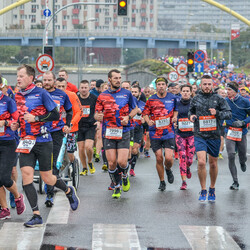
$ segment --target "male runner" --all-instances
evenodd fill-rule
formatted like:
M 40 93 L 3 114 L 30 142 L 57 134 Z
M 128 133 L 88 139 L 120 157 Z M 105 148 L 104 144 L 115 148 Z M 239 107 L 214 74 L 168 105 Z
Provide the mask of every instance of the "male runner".
M 33 83 L 35 76 L 35 70 L 31 66 L 25 65 L 21 65 L 17 70 L 17 82 L 20 90 L 15 97 L 19 114 L 19 122 L 21 130 L 21 139 L 17 149 L 20 154 L 20 166 L 22 174 L 23 188 L 33 212 L 33 217 L 27 222 L 23 224 L 27 227 L 33 227 L 42 226 L 43 222 L 38 207 L 38 198 L 36 190 L 33 184 L 34 169 L 37 159 L 39 164 L 40 175 L 45 183 L 58 188 L 64 191 L 69 201 L 72 210 L 77 210 L 80 201 L 76 194 L 74 187 L 68 186 L 62 181 L 60 177 L 52 174 L 52 157 L 53 145 L 50 133 L 50 121 L 54 121 L 59 120 L 59 114 L 55 103 L 47 91 L 43 89 L 36 87 Z M 11 124 L 14 126 L 18 124 Z
M 100 94 L 97 100 L 95 118 L 98 121 L 103 121 L 103 132 L 105 136 L 104 145 L 109 167 L 109 172 L 112 180 L 115 184 L 115 189 L 112 198 L 119 198 L 121 194 L 120 183 L 121 177 L 122 175 L 122 187 L 124 192 L 127 192 L 130 188 L 130 182 L 127 174 L 129 165 L 128 164 L 128 157 L 130 141 L 130 124 L 129 120 L 132 119 L 137 112 L 137 107 L 134 99 L 130 91 L 121 88 L 121 73 L 116 68 L 108 73 L 108 79 L 111 85 L 109 89 Z
M 211 76 L 207 75 L 204 75 L 201 80 L 201 90 L 197 94 L 192 100 L 190 105 L 189 114 L 189 118 L 191 122 L 194 122 L 194 137 L 195 147 L 197 155 L 198 161 L 198 174 L 201 186 L 201 190 L 200 194 L 199 201 L 203 202 L 206 201 L 207 194 L 206 183 L 206 177 L 207 173 L 206 168 L 206 159 L 207 153 L 209 154 L 210 180 L 211 182 L 209 190 L 208 201 L 215 201 L 216 198 L 215 193 L 215 185 L 218 173 L 218 167 L 217 163 L 219 154 L 220 146 L 220 138 L 221 120 L 231 119 L 232 113 L 230 108 L 226 101 L 222 97 L 217 94 L 213 92 L 213 82 Z

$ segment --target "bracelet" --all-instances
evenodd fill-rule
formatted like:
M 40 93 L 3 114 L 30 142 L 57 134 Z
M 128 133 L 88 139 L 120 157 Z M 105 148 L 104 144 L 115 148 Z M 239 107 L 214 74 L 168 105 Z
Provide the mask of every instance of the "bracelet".
M 9 121 L 5 120 L 5 126 L 8 126 L 8 122 Z
M 132 118 L 129 114 L 129 120 L 133 119 Z

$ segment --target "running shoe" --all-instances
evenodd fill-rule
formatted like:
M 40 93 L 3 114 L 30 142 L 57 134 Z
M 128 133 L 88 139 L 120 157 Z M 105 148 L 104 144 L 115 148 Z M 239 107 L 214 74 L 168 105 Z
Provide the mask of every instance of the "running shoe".
M 115 185 L 112 181 L 110 185 L 108 188 L 108 190 L 114 190 L 115 189 Z
M 97 152 L 95 155 L 95 162 L 100 162 L 100 156 Z
M 246 164 L 244 163 L 239 165 L 241 165 L 241 169 L 243 173 L 244 172 L 246 171 Z
M 150 158 L 149 152 L 148 151 L 144 151 L 144 157 L 146 158 Z
M 135 175 L 134 169 L 130 169 L 129 173 L 131 177 L 132 176 L 136 176 Z
M 182 187 L 181 185 L 180 190 L 186 190 L 187 188 L 187 184 L 184 180 L 182 183 Z
M 107 164 L 103 164 L 102 169 L 104 171 L 108 171 L 108 167 Z
M 24 212 L 26 208 L 24 201 L 24 198 L 23 194 L 20 194 L 20 197 L 16 199 L 15 200 L 16 206 L 16 210 L 18 215 L 22 214 Z
M 166 188 L 166 184 L 164 180 L 159 182 L 161 183 L 160 184 L 158 188 L 160 191 L 164 191 Z
M 90 173 L 92 174 L 96 173 L 94 172 L 96 171 L 94 165 L 93 167 L 93 163 L 88 163 Z
M 17 207 L 16 206 L 14 195 L 10 192 L 9 193 L 10 207 L 13 208 Z
M 54 205 L 53 201 L 53 197 L 51 195 L 47 195 L 45 203 L 46 207 L 52 207 Z
M 121 191 L 120 186 L 119 188 L 115 188 L 113 193 L 112 196 L 112 197 L 117 199 L 120 198 L 121 194 Z
M 219 155 L 218 159 L 223 159 L 223 157 L 221 153 L 219 153 Z
M 2 208 L 2 210 L 0 212 L 0 220 L 10 219 L 11 218 L 9 209 L 7 208 Z
M 130 183 L 128 175 L 124 176 L 122 176 L 122 188 L 124 192 L 125 192 L 129 191 L 130 187 Z
M 81 173 L 80 171 L 80 175 L 83 176 L 87 176 L 88 174 L 88 169 L 87 168 L 83 168 L 82 171 Z
M 168 177 L 168 181 L 171 185 L 174 181 L 174 176 L 172 172 L 172 170 L 170 170 L 166 169 L 167 179 Z
M 216 198 L 215 192 L 215 188 L 209 188 L 208 201 L 213 202 L 215 202 Z
M 93 147 L 93 156 L 95 159 L 96 151 L 96 147 Z
M 67 194 L 66 195 L 69 201 L 71 208 L 73 211 L 77 210 L 78 207 L 80 203 L 80 199 L 78 198 L 75 188 L 73 186 L 69 186 L 69 188 L 72 190 Z
M 187 168 L 187 174 L 186 174 L 188 179 L 189 179 L 193 176 L 192 175 L 190 168 Z
M 207 191 L 208 190 L 201 190 L 200 194 L 199 201 L 204 202 L 206 201 Z
M 31 228 L 35 227 L 39 227 L 43 226 L 43 221 L 41 216 L 36 214 L 33 215 L 33 216 L 28 222 L 24 223 L 24 226 L 29 227 L 33 227 Z
M 235 181 L 230 187 L 230 190 L 239 190 L 239 183 Z

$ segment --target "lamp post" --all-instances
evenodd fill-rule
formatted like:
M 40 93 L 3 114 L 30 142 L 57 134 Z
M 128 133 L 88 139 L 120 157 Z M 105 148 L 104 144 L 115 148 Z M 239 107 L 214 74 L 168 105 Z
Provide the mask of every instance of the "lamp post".
M 20 60 L 19 60 L 13 56 L 11 56 L 10 59 L 14 60 L 20 65 L 24 60 L 29 58 L 29 56 L 25 56 Z
M 85 69 L 87 65 L 87 40 L 90 41 L 94 41 L 95 39 L 95 37 L 91 37 L 87 38 L 86 36 L 85 43 L 85 47 L 84 60 Z M 90 57 L 91 52 L 89 55 Z
M 80 31 L 78 28 L 78 87 L 81 80 L 82 76 L 82 53 L 81 55 L 82 52 L 80 44 Z M 88 22 L 91 22 L 96 20 L 96 18 L 90 18 L 86 20 L 82 23 L 84 24 Z M 86 46 L 86 39 L 85 41 L 85 48 Z

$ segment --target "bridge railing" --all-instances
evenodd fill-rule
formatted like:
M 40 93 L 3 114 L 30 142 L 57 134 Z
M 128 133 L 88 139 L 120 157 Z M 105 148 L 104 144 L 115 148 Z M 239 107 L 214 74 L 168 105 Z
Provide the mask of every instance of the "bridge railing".
M 78 36 L 83 38 L 92 36 L 95 37 L 126 37 L 130 38 L 131 37 L 146 38 L 150 37 L 155 39 L 159 38 L 164 39 L 164 38 L 169 39 L 173 38 L 174 39 L 186 39 L 186 40 L 190 39 L 194 40 L 228 40 L 229 35 L 225 33 L 218 33 L 212 32 L 214 33 L 200 32 L 192 32 L 160 31 L 155 32 L 139 31 L 122 31 L 118 30 L 100 31 L 91 31 L 80 29 L 81 30 L 69 31 L 56 31 L 56 37 L 71 37 L 78 38 Z M 8 30 L 0 30 L 0 37 L 39 37 L 43 38 L 43 30 L 41 29 L 21 30 L 23 29 L 10 29 Z M 52 32 L 50 30 L 48 36 L 52 36 Z

